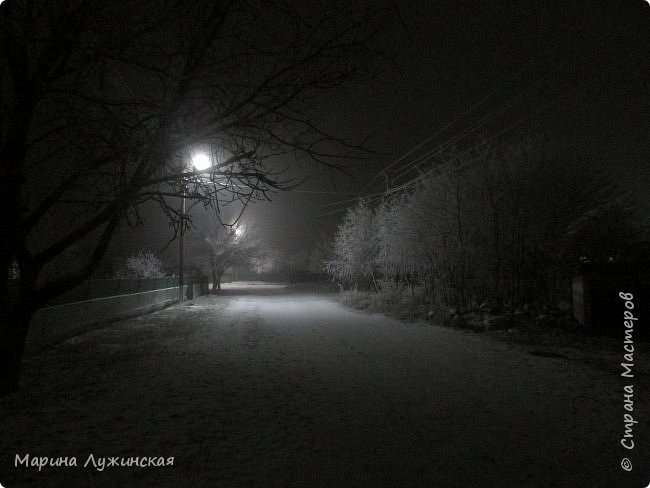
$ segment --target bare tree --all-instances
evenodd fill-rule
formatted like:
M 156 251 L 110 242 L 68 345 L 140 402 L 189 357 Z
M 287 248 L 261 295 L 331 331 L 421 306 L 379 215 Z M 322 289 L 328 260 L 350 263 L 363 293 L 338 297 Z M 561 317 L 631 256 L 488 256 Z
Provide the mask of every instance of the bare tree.
M 234 266 L 250 264 L 252 260 L 260 255 L 260 249 L 258 244 L 248 235 L 242 231 L 236 226 L 230 227 L 218 224 L 213 226 L 213 228 L 209 235 L 204 239 L 208 246 L 206 259 L 212 279 L 213 285 L 213 293 L 221 289 L 221 281 L 225 271 Z
M 0 281 L 0 392 L 15 391 L 32 312 L 56 295 L 86 280 L 102 259 L 116 230 L 122 225 L 140 223 L 142 204 L 157 201 L 178 232 L 188 221 L 180 201 L 181 195 L 217 207 L 236 200 L 246 203 L 293 184 L 284 180 L 275 159 L 306 156 L 323 164 L 339 167 L 343 162 L 358 155 L 358 146 L 324 131 L 314 119 L 310 104 L 316 97 L 364 75 L 366 64 L 373 56 L 368 42 L 377 32 L 382 10 L 353 2 L 322 2 L 205 0 L 145 2 L 121 0 L 100 3 L 87 0 L 11 0 L 0 7 L 0 221 L 0 265 L 20 278 Z M 85 249 L 85 259 L 77 259 L 65 274 L 51 273 L 52 266 L 74 245 Z M 212 163 L 207 170 L 190 169 L 189 160 L 198 151 L 204 152 Z

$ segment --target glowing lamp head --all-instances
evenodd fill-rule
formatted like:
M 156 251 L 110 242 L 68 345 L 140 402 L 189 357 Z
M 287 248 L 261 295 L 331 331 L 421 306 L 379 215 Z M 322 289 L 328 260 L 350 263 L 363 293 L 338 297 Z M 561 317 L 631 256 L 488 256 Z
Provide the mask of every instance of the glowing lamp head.
M 203 171 L 211 167 L 211 160 L 209 155 L 202 152 L 198 152 L 193 155 L 192 160 L 192 164 L 195 169 L 199 171 Z

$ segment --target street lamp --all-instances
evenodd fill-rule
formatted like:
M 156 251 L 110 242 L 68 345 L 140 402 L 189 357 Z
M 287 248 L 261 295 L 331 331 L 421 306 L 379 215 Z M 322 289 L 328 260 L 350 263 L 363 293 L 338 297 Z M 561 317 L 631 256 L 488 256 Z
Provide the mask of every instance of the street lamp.
M 192 164 L 195 169 L 199 171 L 203 171 L 206 170 L 212 166 L 211 156 L 204 152 L 200 151 L 194 153 L 192 157 Z
M 180 235 L 179 244 L 179 284 L 178 301 L 183 303 L 184 299 L 184 221 L 186 210 L 186 199 L 187 185 L 184 177 L 183 176 L 181 207 L 180 211 L 181 215 Z M 212 160 L 209 154 L 202 151 L 195 151 L 191 153 L 191 164 L 194 169 L 198 171 L 204 171 L 212 166 Z

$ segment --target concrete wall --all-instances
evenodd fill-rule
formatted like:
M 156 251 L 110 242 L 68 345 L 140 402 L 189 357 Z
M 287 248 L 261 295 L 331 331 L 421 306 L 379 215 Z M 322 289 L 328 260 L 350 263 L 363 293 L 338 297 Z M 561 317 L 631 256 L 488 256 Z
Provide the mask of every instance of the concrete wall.
M 26 345 L 26 354 L 32 354 L 50 346 L 113 321 L 145 314 L 166 307 L 178 301 L 178 287 L 170 287 L 151 291 L 100 298 L 47 307 L 38 310 L 32 319 Z M 190 290 L 185 287 L 186 296 L 199 297 L 202 293 L 201 285 L 197 284 Z

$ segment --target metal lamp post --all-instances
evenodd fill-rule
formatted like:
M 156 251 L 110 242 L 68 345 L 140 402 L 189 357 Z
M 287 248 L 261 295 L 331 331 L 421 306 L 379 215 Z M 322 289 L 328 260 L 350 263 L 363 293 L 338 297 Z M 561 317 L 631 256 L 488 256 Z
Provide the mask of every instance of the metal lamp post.
M 184 223 L 186 208 L 186 183 L 183 177 L 182 193 L 181 206 L 180 210 L 181 214 L 179 248 L 179 282 L 178 301 L 183 303 L 184 299 Z
M 180 213 L 181 214 L 179 248 L 179 284 L 178 301 L 183 302 L 185 297 L 184 290 L 184 224 L 186 209 L 187 183 L 184 176 L 182 182 L 182 193 Z M 212 162 L 210 156 L 203 152 L 194 152 L 191 157 L 191 164 L 194 169 L 202 172 L 212 166 Z

